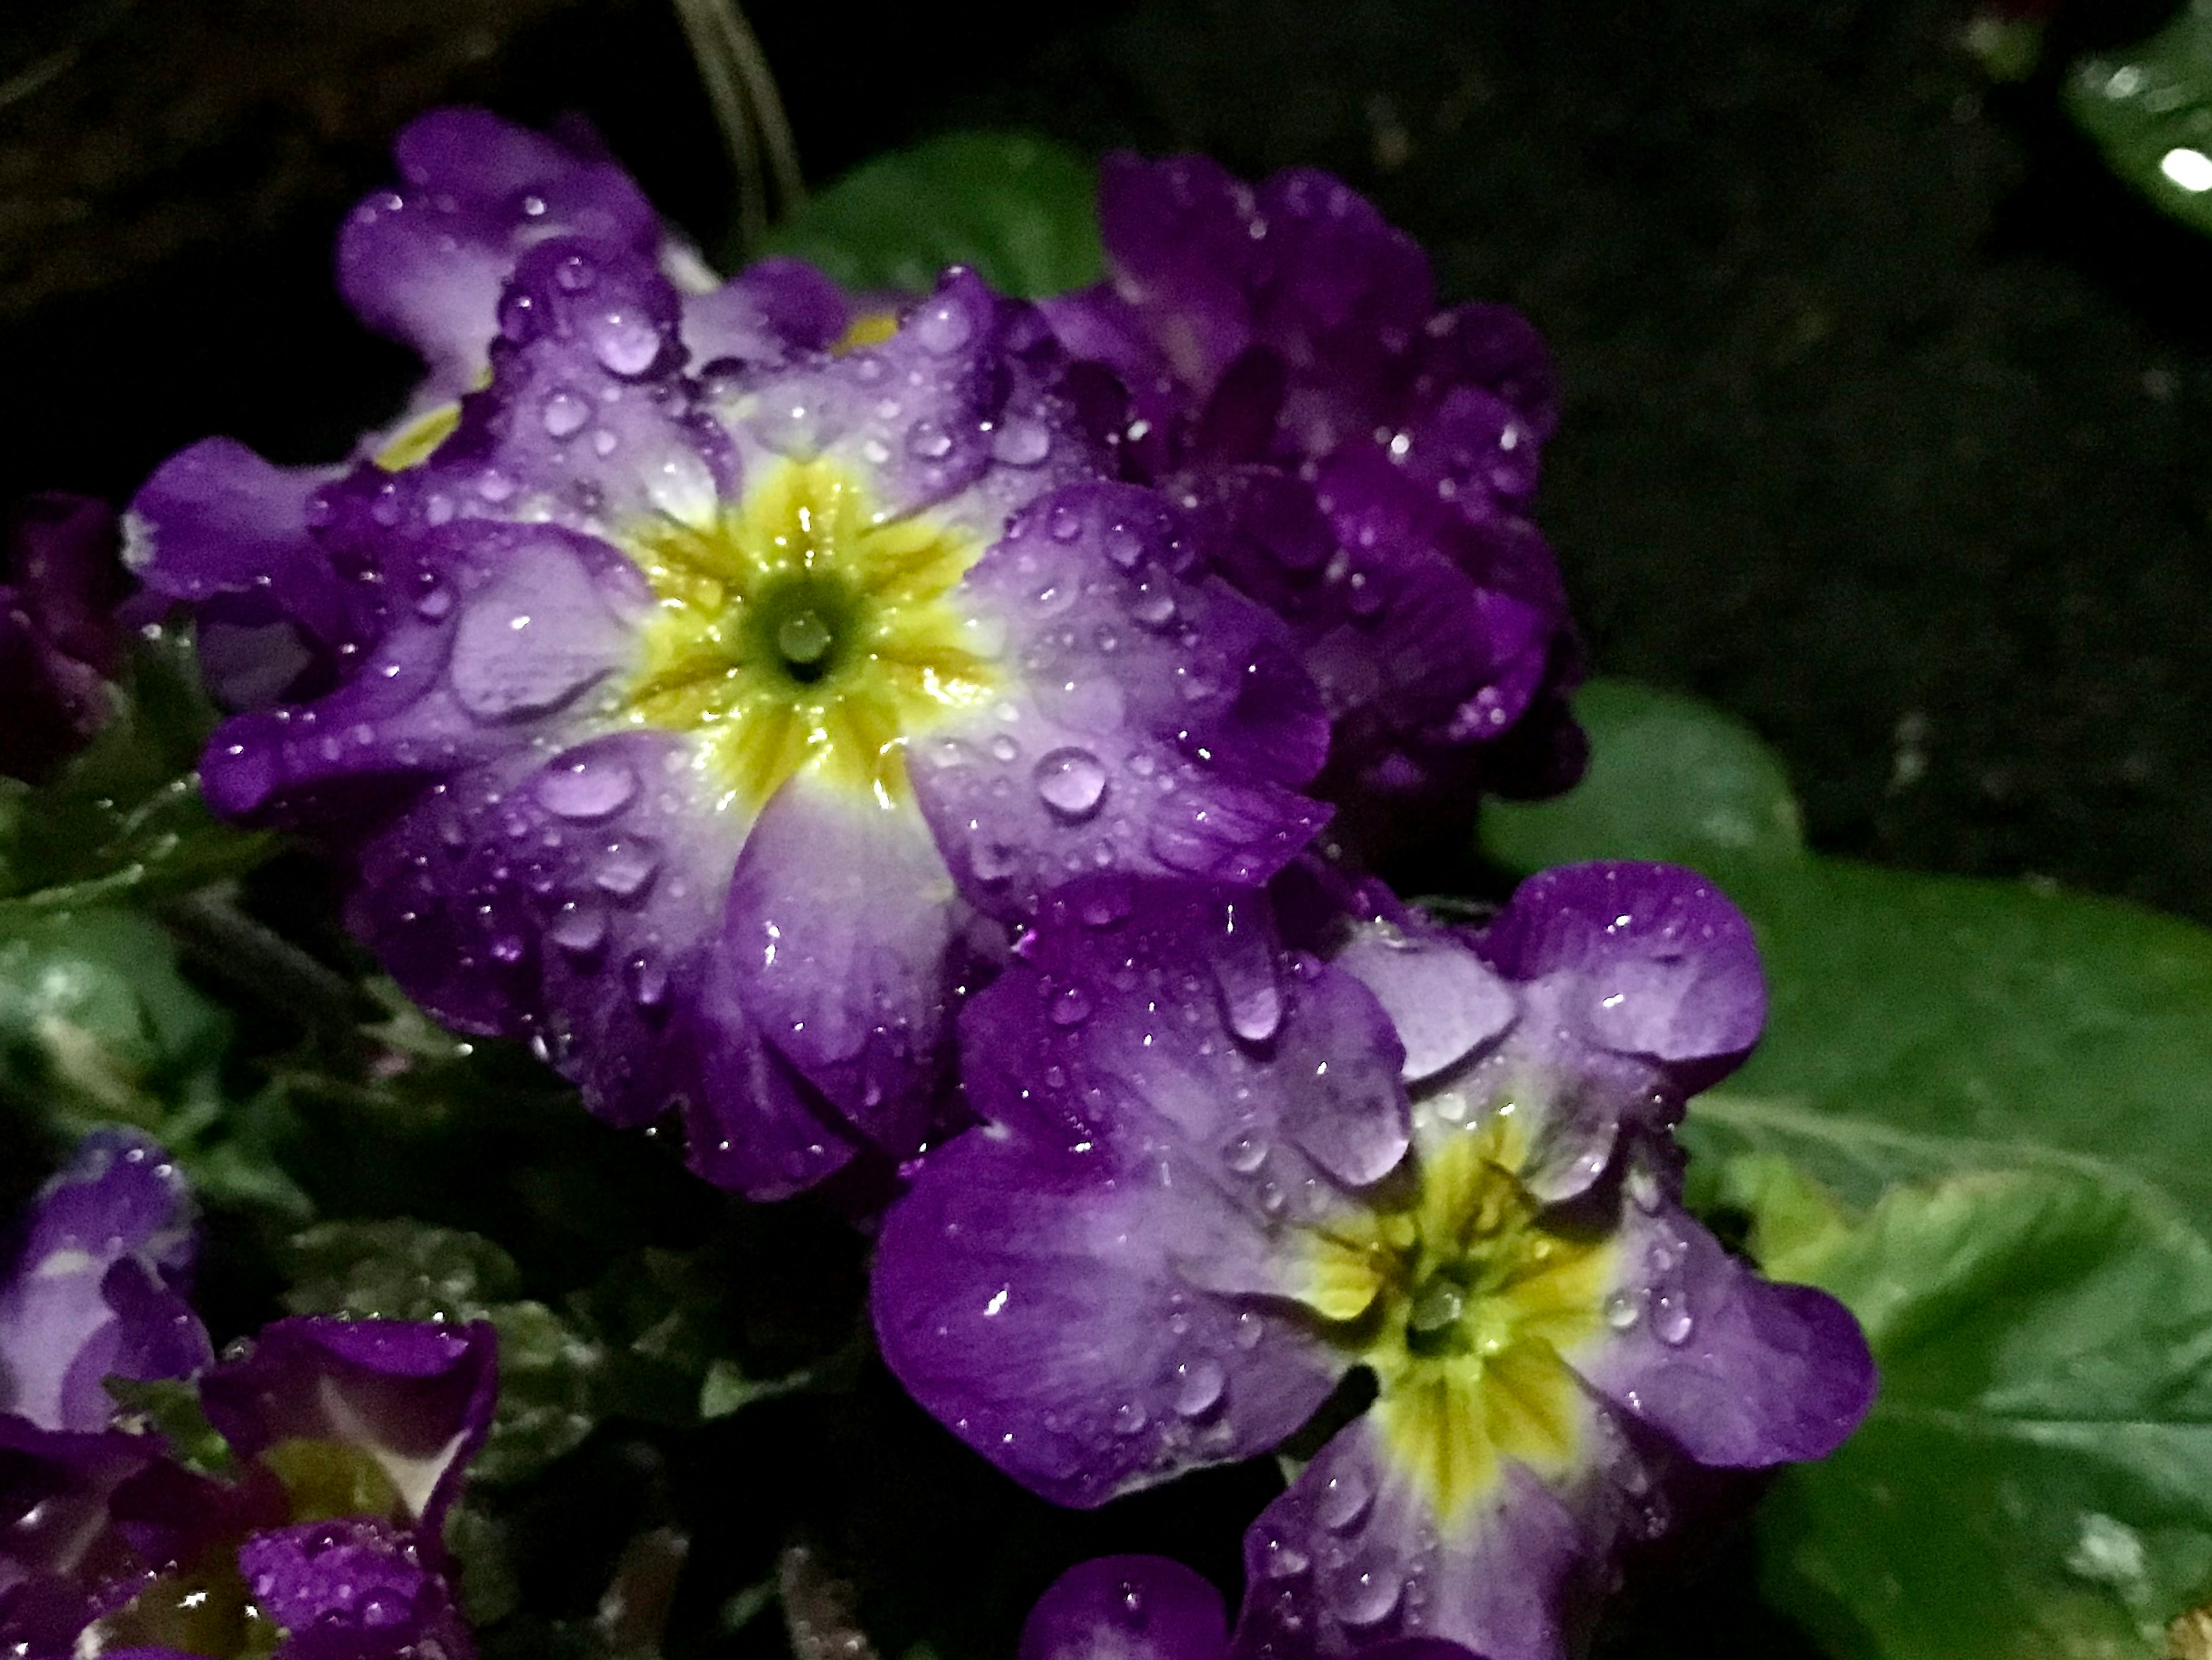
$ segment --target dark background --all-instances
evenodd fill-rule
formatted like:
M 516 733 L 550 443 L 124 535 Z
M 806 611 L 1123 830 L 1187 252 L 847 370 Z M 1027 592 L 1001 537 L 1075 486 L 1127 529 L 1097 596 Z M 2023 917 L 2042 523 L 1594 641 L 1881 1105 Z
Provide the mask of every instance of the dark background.
M 2203 441 L 2212 397 L 2212 248 L 2136 201 L 2057 113 L 2054 77 L 1994 88 L 1959 43 L 1970 0 L 1278 0 L 1278 3 L 941 4 L 870 14 L 817 0 L 755 0 L 755 21 L 784 84 L 809 172 L 818 181 L 877 150 L 955 125 L 1030 125 L 1084 146 L 1204 147 L 1246 172 L 1311 161 L 1340 170 L 1431 248 L 1448 296 L 1506 299 L 1528 311 L 1558 350 L 1568 401 L 1540 502 L 1600 667 L 1699 692 L 1747 716 L 1788 755 L 1821 847 L 1923 868 L 2056 878 L 2212 920 L 2212 470 Z M 329 459 L 399 397 L 409 360 L 358 331 L 327 286 L 328 246 L 344 205 L 383 177 L 390 132 L 432 102 L 472 98 L 526 120 L 585 110 L 671 213 L 710 242 L 726 222 L 730 178 L 672 12 L 653 0 L 18 0 L 0 32 L 0 498 L 56 485 L 123 496 L 165 453 L 210 430 L 231 431 L 283 461 Z M 2156 23 L 2161 7 L 2081 0 L 2059 20 L 2063 46 L 2128 39 Z

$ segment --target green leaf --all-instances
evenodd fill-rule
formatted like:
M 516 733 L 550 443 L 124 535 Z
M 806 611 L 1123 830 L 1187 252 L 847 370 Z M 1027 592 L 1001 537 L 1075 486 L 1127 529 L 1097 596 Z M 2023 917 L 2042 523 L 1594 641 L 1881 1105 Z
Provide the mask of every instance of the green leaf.
M 1601 681 L 1578 698 L 1595 758 L 1584 785 L 1556 802 L 1486 811 L 1485 848 L 1516 870 L 1596 857 L 1665 857 L 1709 874 L 1752 920 L 1769 980 L 1772 1004 L 1765 1041 L 1732 1087 L 1844 1116 L 1970 1139 L 2033 1141 L 2106 1158 L 2167 1190 L 2198 1220 L 2212 1218 L 2212 933 L 2133 907 L 2023 884 L 1922 875 L 1813 856 L 1770 827 L 1795 820 L 1778 789 L 1782 769 L 1738 722 L 1678 697 Z
M 490 1321 L 498 1333 L 500 1389 L 491 1432 L 471 1469 L 476 1477 L 495 1483 L 521 1480 L 580 1444 L 598 1420 L 593 1395 L 605 1358 L 600 1347 L 541 1303 L 520 1298 L 520 1275 L 512 1258 L 496 1243 L 480 1236 L 404 1219 L 321 1223 L 293 1236 L 285 1256 L 292 1285 L 284 1299 L 291 1311 L 410 1320 Z
M 806 258 L 850 289 L 927 292 L 947 265 L 967 265 L 1000 290 L 1029 298 L 1055 294 L 1097 282 L 1104 269 L 1096 220 L 1096 169 L 1086 158 L 1042 137 L 1018 134 L 962 131 L 866 163 L 814 197 L 770 234 L 764 252 Z
M 234 1460 L 227 1442 L 208 1420 L 203 1410 L 197 1383 L 183 1380 L 142 1380 L 112 1376 L 103 1380 L 103 1388 L 117 1404 L 126 1422 L 135 1418 L 137 1426 L 162 1436 L 179 1461 L 190 1468 L 210 1476 L 230 1477 L 234 1475 Z
M 2111 167 L 2167 213 L 2199 231 L 2212 229 L 2212 0 L 2192 0 L 2165 29 L 2133 49 L 2084 58 L 2069 70 L 2065 102 L 2074 119 L 2103 150 Z
M 179 631 L 141 641 L 113 689 L 113 714 L 94 739 L 53 780 L 34 789 L 14 788 L 0 800 L 0 920 L 76 910 L 86 906 L 184 892 L 252 868 L 275 850 L 274 837 L 222 826 L 207 812 L 194 772 L 199 751 L 217 716 L 202 692 L 189 637 Z
M 1697 700 L 1629 682 L 1600 679 L 1585 685 L 1575 697 L 1576 712 L 1592 739 L 1591 760 L 1583 783 L 1561 800 L 1543 803 L 1498 802 L 1485 807 L 1483 845 L 1492 856 L 1521 872 L 1596 857 L 1662 860 L 1698 865 L 1709 857 L 1790 861 L 1804 854 L 1800 814 L 1782 763 L 1747 725 Z
M 1769 1270 L 1828 1288 L 1859 1316 L 1882 1371 L 1882 1391 L 1866 1424 L 1835 1457 L 1785 1475 L 1760 1516 L 1768 1593 L 1839 1654 L 1898 1660 L 2084 1660 L 2157 1654 L 2165 1621 L 2203 1593 L 2212 1569 L 2212 1245 L 2148 1184 L 2099 1162 L 2027 1146 L 1949 1141 L 1741 1098 L 1707 1098 L 1692 1112 L 1699 1158 L 1721 1169 L 1723 1195 L 1751 1211 L 1753 1246 Z M 1832 1205 L 1816 1231 L 1804 1231 L 1810 1183 L 1777 1173 L 1801 1159 L 1810 1166 L 1897 1178 L 1863 1219 L 1844 1222 Z

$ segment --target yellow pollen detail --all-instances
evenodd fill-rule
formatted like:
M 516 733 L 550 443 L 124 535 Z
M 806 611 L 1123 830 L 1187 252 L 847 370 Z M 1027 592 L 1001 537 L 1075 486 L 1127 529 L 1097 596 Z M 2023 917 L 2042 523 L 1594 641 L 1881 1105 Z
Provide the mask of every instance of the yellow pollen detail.
M 983 550 L 975 539 L 920 518 L 882 521 L 859 482 L 833 462 L 778 462 L 757 479 L 741 501 L 702 530 L 661 519 L 621 538 L 660 602 L 645 632 L 643 664 L 618 696 L 622 715 L 632 722 L 699 734 L 705 769 L 728 800 L 752 811 L 801 770 L 889 804 L 904 794 L 906 741 L 994 695 L 995 666 L 972 648 L 971 630 L 949 594 Z
M 843 334 L 830 348 L 834 355 L 841 356 L 889 340 L 898 332 L 899 322 L 896 313 L 890 312 L 866 313 L 855 317 Z
M 1395 1208 L 1370 1210 L 1335 1223 L 1310 1244 L 1308 1289 L 1300 1298 L 1336 1327 L 1332 1335 L 1375 1371 L 1379 1392 L 1371 1410 L 1383 1441 L 1440 1521 L 1452 1522 L 1494 1488 L 1507 1460 L 1552 1475 L 1573 1463 L 1584 1411 L 1583 1389 L 1562 1357 L 1601 1329 L 1603 1300 L 1614 1276 L 1613 1249 L 1607 1240 L 1568 1231 L 1547 1219 L 1518 1177 L 1528 1147 L 1517 1115 L 1507 1110 L 1422 1151 L 1415 1188 Z

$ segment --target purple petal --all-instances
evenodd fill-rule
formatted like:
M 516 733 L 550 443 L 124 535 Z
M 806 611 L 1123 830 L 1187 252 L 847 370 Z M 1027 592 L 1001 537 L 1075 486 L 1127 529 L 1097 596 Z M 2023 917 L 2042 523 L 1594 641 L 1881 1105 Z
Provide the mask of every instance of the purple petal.
M 64 1647 L 89 1614 L 84 1593 L 105 1580 L 137 1572 L 141 1560 L 110 1513 L 116 1493 L 164 1456 L 159 1438 L 119 1432 L 89 1433 L 43 1430 L 15 1415 L 0 1414 L 0 1644 L 22 1639 L 18 1620 L 29 1624 L 33 1609 L 10 1596 L 15 1587 L 46 1580 L 62 1594 L 35 1599 L 44 1606 L 78 1616 L 63 1640 Z
M 1113 293 L 1143 318 L 1175 375 L 1202 401 L 1254 335 L 1251 297 L 1266 259 L 1252 228 L 1259 219 L 1255 193 L 1205 157 L 1185 155 L 1150 163 L 1125 153 L 1107 156 L 1100 167 L 1099 215 Z
M 868 483 L 879 508 L 894 520 L 921 512 L 987 542 L 996 538 L 1012 514 L 1052 487 L 1103 471 L 1103 453 L 1087 431 L 1078 402 L 1063 385 L 1066 360 L 1036 307 L 995 295 L 969 271 L 950 271 L 934 294 L 914 305 L 890 338 L 835 358 L 801 360 L 781 372 L 738 376 L 720 387 L 715 406 L 755 467 L 767 456 L 834 459 Z
M 287 1635 L 278 1651 L 287 1660 L 382 1660 L 402 1654 L 438 1654 L 469 1660 L 476 1648 L 441 1575 L 425 1566 L 414 1536 L 368 1518 L 340 1518 L 256 1534 L 238 1551 L 239 1567 L 256 1605 Z
M 775 258 L 760 260 L 708 294 L 685 297 L 683 308 L 682 337 L 695 362 L 704 363 L 729 358 L 745 363 L 785 363 L 800 353 L 827 351 L 838 343 L 850 324 L 852 307 L 835 282 L 800 260 Z
M 310 532 L 311 502 L 337 469 L 278 469 L 231 439 L 210 438 L 181 451 L 161 465 L 133 498 L 126 521 L 125 557 L 149 592 L 193 608 L 203 671 L 213 696 L 228 708 L 258 708 L 326 684 L 349 654 L 374 634 L 374 599 Z
M 296 1439 L 337 1444 L 365 1455 L 388 1477 L 423 1540 L 434 1550 L 444 1516 L 489 1428 L 496 1391 L 496 1334 L 487 1322 L 461 1327 L 384 1320 L 349 1321 L 313 1316 L 281 1320 L 264 1329 L 243 1358 L 225 1361 L 204 1377 L 200 1391 L 206 1416 L 240 1456 L 252 1459 L 278 1443 Z
M 990 1122 L 930 1157 L 884 1225 L 872 1298 L 884 1357 L 923 1406 L 1017 1479 L 1061 1503 L 1091 1505 L 1198 1463 L 1246 1456 L 1278 1442 L 1319 1405 L 1345 1362 L 1291 1311 L 1309 1274 L 1303 1232 L 1346 1205 L 1341 1183 L 1370 1181 L 1395 1163 L 1407 1144 L 1395 1046 L 1377 1008 L 1357 983 L 1306 958 L 1283 962 L 1256 900 L 1104 878 L 1070 890 L 1018 961 L 962 1017 L 962 1044 L 970 1104 Z
M 762 1202 L 787 1197 L 823 1181 L 849 1163 L 865 1145 L 836 1110 L 760 1032 L 744 1012 L 731 953 L 720 948 L 708 951 L 695 971 L 698 985 L 670 1047 L 682 1047 L 688 1055 L 687 1087 L 679 1095 L 690 1170 L 715 1185 Z
M 483 110 L 459 108 L 431 112 L 405 128 L 394 146 L 402 188 L 373 195 L 357 206 L 341 234 L 337 258 L 339 288 L 368 325 L 416 348 L 430 369 L 431 383 L 447 398 L 457 396 L 472 382 L 495 332 L 500 290 L 526 248 L 558 235 L 588 235 L 653 258 L 661 240 L 658 218 L 636 186 L 582 129 L 544 136 L 513 125 Z
M 15 509 L 11 526 L 12 573 L 20 601 L 38 634 L 62 654 L 102 676 L 112 676 L 120 663 L 125 635 L 115 615 L 129 587 L 118 558 L 117 514 L 105 502 L 58 492 L 31 496 Z
M 993 915 L 1018 917 L 1033 911 L 1039 897 L 1085 870 L 1192 875 L 1248 883 L 1263 880 L 1294 856 L 1324 821 L 1324 811 L 1297 791 L 1319 765 L 1327 743 L 1326 721 L 1269 618 L 1220 586 L 1185 577 L 1193 556 L 1175 514 L 1146 491 L 1096 483 L 1062 489 L 1030 505 L 966 578 L 960 593 L 1008 633 L 1007 657 L 1021 663 L 1024 695 L 937 729 L 909 766 L 923 810 L 963 891 Z
M 415 603 L 395 615 L 358 672 L 331 695 L 310 706 L 252 711 L 228 721 L 212 737 L 203 763 L 203 787 L 212 806 L 228 817 L 298 824 L 322 819 L 356 823 L 363 797 L 459 769 L 533 739 L 586 693 L 630 666 L 636 653 L 634 623 L 651 599 L 635 568 L 605 544 L 550 525 L 521 526 L 471 521 L 450 525 L 409 544 L 409 559 L 386 576 Z
M 1505 911 L 1478 937 L 1478 950 L 1510 978 L 1557 987 L 1559 1015 L 1586 1041 L 1620 1054 L 1650 1058 L 1686 1093 L 1707 1087 L 1734 1069 L 1755 1043 L 1765 1021 L 1767 994 L 1751 933 L 1741 913 L 1699 875 L 1678 867 L 1650 864 L 1592 863 L 1547 871 L 1522 883 Z
M 791 1062 L 855 1125 L 896 1154 L 918 1148 L 939 1071 L 951 988 L 954 889 L 925 824 L 910 806 L 887 807 L 871 797 L 849 797 L 803 775 L 790 781 L 768 804 L 749 835 L 731 883 L 723 937 L 741 1004 Z
M 1620 1250 L 1621 1276 L 1608 1308 L 1621 1310 L 1589 1351 L 1568 1357 L 1591 1386 L 1628 1414 L 1662 1433 L 1697 1462 L 1716 1467 L 1757 1467 L 1825 1457 L 1854 1431 L 1873 1401 L 1877 1377 L 1863 1332 L 1842 1304 L 1811 1286 L 1771 1284 L 1729 1256 L 1704 1228 L 1672 1202 L 1660 1201 L 1648 1212 L 1635 1203 L 1624 1204 Z
M 1176 1561 L 1157 1556 L 1133 1555 L 1093 1559 L 1067 1570 L 1039 1599 L 1024 1621 L 1016 1660 L 1224 1660 L 1228 1641 L 1226 1614 L 1220 1593 L 1200 1576 Z
M 1589 1631 L 1619 1532 L 1619 1496 L 1599 1483 L 1581 1483 L 1565 1498 L 1522 1466 L 1508 1466 L 1497 1487 L 1462 1516 L 1440 1518 L 1401 1473 L 1370 1414 L 1338 1434 L 1255 1522 L 1244 1539 L 1248 1590 L 1233 1645 L 1239 1660 L 1290 1660 L 1290 1657 L 1369 1655 L 1420 1639 L 1458 1644 L 1491 1660 L 1565 1660 Z
M 131 1132 L 102 1131 L 85 1139 L 71 1162 L 33 1201 L 26 1243 L 0 1290 L 0 1409 L 45 1429 L 90 1432 L 106 1427 L 115 1408 L 103 1384 L 109 1375 L 146 1379 L 190 1377 L 213 1360 L 209 1339 L 179 1291 L 197 1250 L 197 1215 L 182 1179 L 161 1148 Z

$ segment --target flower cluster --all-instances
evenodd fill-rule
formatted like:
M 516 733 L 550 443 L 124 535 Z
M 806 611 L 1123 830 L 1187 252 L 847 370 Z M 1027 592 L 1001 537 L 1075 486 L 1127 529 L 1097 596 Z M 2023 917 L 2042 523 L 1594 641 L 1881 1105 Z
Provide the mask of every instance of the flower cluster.
M 443 1520 L 489 1426 L 496 1383 L 492 1330 L 381 1321 L 280 1320 L 220 1364 L 181 1290 L 198 1243 L 188 1195 L 162 1150 L 137 1137 L 105 1131 L 91 1137 L 33 1204 L 20 1250 L 0 1282 L 0 1651 L 28 1660 L 124 1653 L 140 1660 L 274 1656 L 279 1660 L 465 1660 L 476 1651 L 444 1576 Z M 118 1410 L 107 1382 L 191 1378 L 228 1467 L 213 1475 Z
M 881 1353 L 921 1405 L 1021 1483 L 1077 1506 L 1284 1444 L 1364 1373 L 1376 1393 L 1253 1523 L 1237 1627 L 1164 1571 L 1161 1633 L 1100 1642 L 1194 1660 L 1350 1655 L 1413 1642 L 1530 1660 L 1567 1651 L 1627 1544 L 1663 1530 L 1681 1477 L 1824 1455 L 1865 1411 L 1873 1371 L 1850 1316 L 1822 1293 L 1759 1280 L 1683 1210 L 1675 1123 L 1758 1038 L 1765 994 L 1743 919 L 1692 874 L 1663 866 L 1585 866 L 1534 879 L 1485 927 L 1448 929 L 1340 873 L 1418 808 L 1571 781 L 1580 745 L 1565 704 L 1577 656 L 1552 558 L 1524 515 L 1556 408 L 1543 350 L 1520 318 L 1490 306 L 1438 311 L 1423 254 L 1336 180 L 1295 172 L 1249 189 L 1202 161 L 1108 162 L 1100 198 L 1109 280 L 1039 305 L 1008 299 L 957 267 L 927 295 L 849 296 L 802 265 L 769 261 L 716 284 L 593 144 L 449 112 L 402 138 L 403 188 L 360 209 L 340 247 L 344 291 L 366 320 L 417 346 L 427 376 L 410 415 L 342 466 L 287 473 L 217 440 L 165 465 L 131 507 L 132 562 L 154 592 L 191 606 L 224 723 L 202 766 L 219 813 L 311 834 L 351 872 L 350 925 L 408 993 L 459 1030 L 525 1038 L 617 1123 L 682 1115 L 696 1171 L 756 1199 L 790 1195 L 871 1156 L 905 1184 L 882 1221 L 871 1294 Z M 1112 1565 L 1039 1614 L 1038 1656 L 1072 1645 Z M 402 1483 L 396 1525 L 428 1551 L 428 1493 Z M 270 1433 L 216 1420 L 244 1456 L 267 1458 Z M 264 1338 L 264 1353 L 343 1347 L 325 1333 Z M 203 1385 L 211 1409 L 240 1391 L 221 1367 Z

